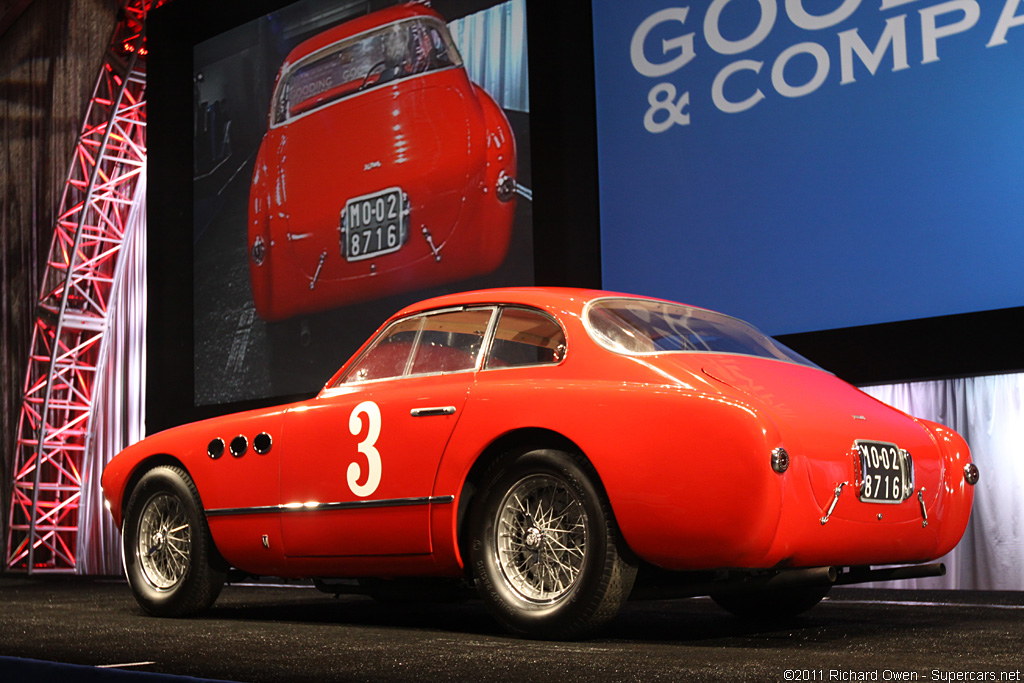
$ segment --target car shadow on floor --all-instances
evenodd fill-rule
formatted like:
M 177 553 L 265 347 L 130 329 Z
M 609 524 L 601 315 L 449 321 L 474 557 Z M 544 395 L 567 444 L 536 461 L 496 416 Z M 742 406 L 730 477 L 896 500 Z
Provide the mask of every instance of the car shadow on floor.
M 380 602 L 365 596 L 344 595 L 337 598 L 322 595 L 313 591 L 296 591 L 296 595 L 269 601 L 224 596 L 199 618 L 230 621 L 293 623 L 367 628 L 424 630 L 502 638 L 519 638 L 504 630 L 490 614 L 482 602 L 475 599 L 456 602 Z M 783 632 L 790 638 L 796 633 L 805 638 L 827 631 L 828 620 L 809 615 L 778 621 L 753 621 L 736 618 L 720 609 L 709 600 L 697 599 L 629 602 L 615 619 L 589 639 L 594 642 L 639 641 L 674 643 L 721 641 L 756 638 L 774 642 Z

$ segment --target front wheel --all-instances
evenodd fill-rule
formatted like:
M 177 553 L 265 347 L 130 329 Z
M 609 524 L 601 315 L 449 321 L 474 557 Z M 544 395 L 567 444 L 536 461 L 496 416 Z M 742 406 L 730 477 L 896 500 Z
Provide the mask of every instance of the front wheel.
M 510 630 L 535 637 L 557 639 L 572 639 L 586 636 L 615 616 L 628 596 L 636 575 L 636 563 L 628 561 L 607 498 L 595 484 L 596 476 L 583 458 L 554 450 L 536 450 L 498 461 L 488 473 L 473 512 L 471 562 L 478 591 L 492 613 Z
M 123 559 L 128 580 L 137 601 L 147 612 L 159 616 L 185 616 L 207 609 L 217 599 L 226 577 L 226 568 L 213 543 L 194 482 L 183 468 L 171 466 L 158 466 L 146 473 L 132 492 L 126 509 L 122 540 Z

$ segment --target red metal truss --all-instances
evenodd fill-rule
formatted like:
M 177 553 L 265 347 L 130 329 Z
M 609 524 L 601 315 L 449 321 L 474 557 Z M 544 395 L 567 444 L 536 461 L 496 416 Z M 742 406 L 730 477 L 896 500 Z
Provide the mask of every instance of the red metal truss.
M 119 265 L 119 255 L 136 183 L 145 166 L 145 19 L 153 0 L 125 0 L 82 126 L 60 204 L 37 310 L 18 432 L 5 567 L 29 571 L 75 571 L 79 508 L 86 460 L 89 454 L 94 388 L 99 372 L 101 340 L 107 329 L 109 297 Z

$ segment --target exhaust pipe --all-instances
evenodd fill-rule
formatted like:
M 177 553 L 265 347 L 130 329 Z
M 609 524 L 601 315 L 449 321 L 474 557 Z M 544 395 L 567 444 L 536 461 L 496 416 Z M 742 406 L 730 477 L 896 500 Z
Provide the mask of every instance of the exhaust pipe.
M 946 572 L 946 566 L 942 562 L 933 564 L 893 567 L 885 567 L 874 569 L 867 567 L 852 567 L 838 576 L 835 585 L 851 585 L 868 582 L 887 581 L 944 576 Z
M 704 572 L 677 572 L 658 570 L 648 571 L 646 578 L 642 573 L 630 595 L 630 599 L 671 599 L 801 587 L 854 585 L 860 583 L 943 576 L 947 568 L 941 563 L 922 565 L 873 568 L 869 566 L 847 567 L 832 566 L 796 569 Z

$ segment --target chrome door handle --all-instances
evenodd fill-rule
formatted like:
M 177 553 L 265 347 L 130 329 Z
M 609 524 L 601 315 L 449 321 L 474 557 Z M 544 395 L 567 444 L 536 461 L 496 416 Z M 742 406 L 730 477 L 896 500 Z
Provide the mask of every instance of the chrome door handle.
M 421 417 L 436 416 L 451 415 L 456 412 L 456 408 L 453 406 L 445 406 L 441 407 L 435 407 L 415 408 L 411 410 L 411 417 Z

